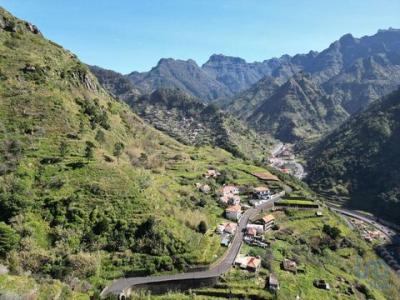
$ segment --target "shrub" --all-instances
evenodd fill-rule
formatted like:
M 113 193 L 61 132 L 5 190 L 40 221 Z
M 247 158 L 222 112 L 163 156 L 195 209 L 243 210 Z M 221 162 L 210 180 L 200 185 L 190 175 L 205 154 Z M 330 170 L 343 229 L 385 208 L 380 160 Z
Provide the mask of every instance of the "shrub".
M 124 147 L 125 147 L 123 143 L 119 142 L 117 142 L 114 146 L 114 148 L 113 155 L 117 157 L 118 158 L 120 157 L 124 149 Z
M 105 141 L 105 136 L 104 132 L 100 129 L 99 129 L 96 134 L 95 138 L 97 142 L 102 143 L 106 142 Z
M 69 255 L 68 262 L 71 267 L 72 271 L 74 275 L 80 278 L 85 278 L 96 275 L 100 268 L 101 260 L 99 256 L 95 254 L 92 254 L 81 252 L 75 255 Z
M 17 246 L 19 242 L 20 238 L 16 231 L 10 226 L 3 222 L 0 222 L 0 256 L 4 256 L 10 251 L 16 249 Z
M 323 227 L 323 232 L 325 233 L 333 239 L 335 239 L 339 237 L 341 233 L 340 229 L 336 227 L 333 227 L 327 224 L 326 223 Z
M 206 233 L 208 228 L 206 222 L 202 220 L 199 224 L 198 227 L 198 231 L 203 234 L 205 234 Z
M 93 159 L 94 153 L 93 148 L 96 146 L 90 141 L 86 141 L 85 152 L 84 150 L 84 155 L 88 160 Z

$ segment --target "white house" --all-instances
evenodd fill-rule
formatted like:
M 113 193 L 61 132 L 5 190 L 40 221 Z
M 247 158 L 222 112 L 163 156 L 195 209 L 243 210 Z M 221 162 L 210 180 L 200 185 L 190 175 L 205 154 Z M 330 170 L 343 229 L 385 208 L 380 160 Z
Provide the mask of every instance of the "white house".
M 270 199 L 271 193 L 268 187 L 257 187 L 253 189 L 253 195 L 256 199 L 265 200 Z
M 239 220 L 242 214 L 242 210 L 240 205 L 232 205 L 234 206 L 230 206 L 225 209 L 225 214 L 226 218 L 230 220 L 237 221 Z

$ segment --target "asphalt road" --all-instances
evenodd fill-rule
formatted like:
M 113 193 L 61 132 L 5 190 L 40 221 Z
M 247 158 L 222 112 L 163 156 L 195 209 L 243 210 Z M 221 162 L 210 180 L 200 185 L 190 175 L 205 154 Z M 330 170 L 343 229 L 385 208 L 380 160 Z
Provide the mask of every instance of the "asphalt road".
M 371 217 L 368 217 L 360 213 L 353 211 L 341 208 L 339 208 L 332 206 L 328 204 L 331 210 L 347 216 L 349 216 L 363 221 L 372 225 L 376 228 L 384 233 L 390 238 L 390 237 L 395 235 L 396 233 L 395 231 L 377 222 L 375 218 Z
M 102 298 L 112 294 L 117 295 L 131 287 L 136 285 L 170 281 L 194 279 L 202 279 L 214 277 L 219 277 L 230 269 L 234 262 L 242 244 L 244 235 L 244 230 L 249 220 L 255 216 L 264 209 L 270 208 L 275 200 L 279 199 L 281 197 L 276 197 L 257 207 L 246 210 L 239 222 L 237 231 L 225 257 L 214 267 L 206 271 L 193 272 L 170 275 L 157 276 L 141 277 L 123 278 L 115 280 L 112 284 L 104 289 L 101 294 Z

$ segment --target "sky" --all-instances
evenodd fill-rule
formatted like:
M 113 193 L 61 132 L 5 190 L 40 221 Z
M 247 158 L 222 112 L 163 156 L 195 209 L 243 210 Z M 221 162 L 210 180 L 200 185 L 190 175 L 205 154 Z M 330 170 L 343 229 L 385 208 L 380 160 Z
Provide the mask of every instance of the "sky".
M 134 71 L 147 71 L 157 64 L 160 58 L 194 59 L 201 66 L 213 53 L 242 57 L 248 62 L 259 61 L 288 54 L 306 53 L 310 50 L 322 50 L 346 33 L 350 33 L 357 37 L 374 34 L 379 29 L 400 28 L 400 0 L 114 0 L 0 0 L 0 5 L 18 17 L 29 21 L 38 26 L 45 36 L 75 53 L 86 63 L 114 70 L 125 74 Z

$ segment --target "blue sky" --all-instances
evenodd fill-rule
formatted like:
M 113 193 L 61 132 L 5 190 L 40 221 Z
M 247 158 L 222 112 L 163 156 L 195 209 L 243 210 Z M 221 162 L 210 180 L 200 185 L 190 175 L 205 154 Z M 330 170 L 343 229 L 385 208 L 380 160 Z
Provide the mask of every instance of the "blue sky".
M 144 71 L 155 65 L 161 57 L 168 57 L 184 59 L 192 58 L 200 64 L 204 63 L 212 53 L 217 53 L 241 57 L 249 61 L 258 61 L 284 54 L 306 53 L 310 50 L 322 50 L 345 33 L 351 33 L 356 37 L 374 34 L 378 29 L 391 27 L 400 28 L 400 0 L 230 0 L 118 0 L 114 1 L 96 0 L 0 0 L 1 5 L 18 17 L 28 20 L 37 25 L 46 36 L 77 54 L 85 63 L 97 65 L 125 73 L 135 70 Z

